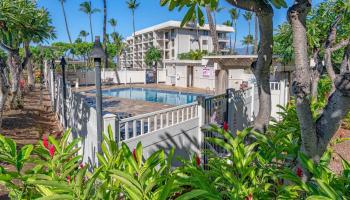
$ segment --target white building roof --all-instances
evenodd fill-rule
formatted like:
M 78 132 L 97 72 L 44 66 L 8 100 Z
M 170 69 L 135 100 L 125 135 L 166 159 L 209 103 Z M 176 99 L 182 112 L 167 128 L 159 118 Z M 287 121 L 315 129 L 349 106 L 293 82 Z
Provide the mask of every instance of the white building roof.
M 183 27 L 181 27 L 181 23 L 180 21 L 176 21 L 170 20 L 172 21 L 169 21 L 162 23 L 146 28 L 139 30 L 135 32 L 135 35 L 138 35 L 154 31 L 163 29 L 178 28 L 188 29 L 192 29 L 196 28 L 194 26 L 190 24 L 186 25 Z M 225 25 L 217 24 L 216 26 L 216 30 L 220 32 L 234 32 L 234 31 L 233 27 L 230 27 Z M 205 24 L 202 26 L 198 26 L 200 30 L 210 30 L 209 25 L 210 24 Z M 132 36 L 128 36 L 130 37 L 127 37 L 127 40 L 132 39 Z

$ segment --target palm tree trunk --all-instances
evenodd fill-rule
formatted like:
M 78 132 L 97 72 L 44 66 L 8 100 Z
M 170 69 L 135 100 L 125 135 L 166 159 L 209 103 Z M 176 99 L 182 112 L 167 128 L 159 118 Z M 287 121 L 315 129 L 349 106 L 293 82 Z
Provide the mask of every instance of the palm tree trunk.
M 234 40 L 233 51 L 235 52 L 236 47 L 237 35 L 237 22 L 235 19 L 234 24 L 234 32 L 235 30 Z
M 93 27 L 92 29 L 92 23 L 91 14 L 89 14 L 89 20 L 90 28 L 91 38 L 91 42 L 94 42 L 93 29 L 92 31 Z
M 206 5 L 206 12 L 207 16 L 210 29 L 210 31 L 213 43 L 213 53 L 217 54 L 218 52 L 219 54 L 219 45 L 218 38 L 215 25 L 214 26 L 213 18 L 211 14 L 211 10 L 209 5 Z
M 61 4 L 62 11 L 64 16 L 66 30 L 69 40 L 69 41 L 72 45 L 72 40 L 70 34 L 68 24 L 65 10 L 64 5 L 64 1 L 62 0 L 60 0 Z
M 256 13 L 254 18 L 255 20 L 255 25 L 254 32 L 255 30 L 254 43 L 254 48 L 253 53 L 256 54 L 257 54 L 258 48 L 258 19 L 256 15 Z
M 107 47 L 107 36 L 106 32 L 107 20 L 107 4 L 106 0 L 103 0 L 104 8 L 104 12 L 103 29 L 103 45 L 106 56 L 104 60 L 105 65 L 103 66 L 106 68 L 108 68 L 108 64 Z
M 133 50 L 135 53 L 135 42 L 136 44 L 135 37 L 135 31 L 136 33 L 135 28 L 135 22 L 134 13 L 134 9 L 132 9 L 132 13 L 133 27 Z M 135 63 L 134 62 L 135 59 L 133 59 L 132 66 L 133 69 Z

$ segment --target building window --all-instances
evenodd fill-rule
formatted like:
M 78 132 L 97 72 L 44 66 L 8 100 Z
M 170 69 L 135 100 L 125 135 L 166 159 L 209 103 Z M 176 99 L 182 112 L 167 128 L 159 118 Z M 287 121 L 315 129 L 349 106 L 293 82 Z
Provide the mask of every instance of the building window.
M 208 41 L 206 40 L 202 40 L 202 44 L 204 45 L 207 45 L 208 43 Z
M 209 34 L 209 32 L 205 30 L 204 29 L 203 34 L 204 36 L 208 36 Z

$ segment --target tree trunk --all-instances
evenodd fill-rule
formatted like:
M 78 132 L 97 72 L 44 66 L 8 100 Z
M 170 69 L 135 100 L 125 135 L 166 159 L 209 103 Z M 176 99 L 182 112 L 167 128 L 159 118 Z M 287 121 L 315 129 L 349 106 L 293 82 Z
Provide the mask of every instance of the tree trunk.
M 61 4 L 61 6 L 64 17 L 65 24 L 66 30 L 70 44 L 72 44 L 72 42 L 69 30 L 67 19 L 65 10 L 64 5 L 64 0 L 60 0 Z
M 134 9 L 132 9 L 132 13 L 133 27 L 133 51 L 135 51 L 135 45 L 136 47 L 135 42 L 136 44 L 135 37 L 135 22 L 134 13 Z M 134 60 L 136 59 L 133 59 L 132 66 L 133 69 L 134 67 L 134 63 L 135 65 Z
M 90 30 L 91 36 L 91 42 L 94 42 L 94 38 L 92 24 L 91 14 L 90 12 L 89 17 Z
M 345 49 L 344 52 L 345 50 L 344 54 L 343 59 L 341 66 L 341 70 L 340 68 L 341 73 L 350 72 L 350 39 L 348 43 L 348 44 Z
M 211 14 L 211 10 L 209 5 L 206 5 L 206 12 L 207 16 L 210 29 L 211 37 L 212 37 L 213 47 L 213 52 L 214 54 L 218 54 L 219 52 L 219 47 L 218 36 L 216 31 L 216 27 L 215 27 L 213 19 Z
M 258 52 L 258 56 L 257 61 L 252 63 L 252 69 L 256 78 L 257 82 L 258 91 L 259 97 L 259 110 L 254 123 L 254 129 L 261 132 L 265 132 L 270 120 L 271 112 L 271 95 L 269 78 L 270 74 L 270 68 L 272 61 L 273 32 L 273 10 L 270 4 L 265 3 L 264 1 L 244 0 L 225 0 L 229 3 L 242 9 L 250 11 L 255 12 L 258 17 L 259 23 L 260 43 L 260 51 Z
M 35 81 L 33 68 L 33 64 L 31 60 L 27 62 L 29 63 L 27 65 L 28 81 L 28 87 L 30 91 L 34 91 L 35 87 Z
M 17 109 L 19 105 L 19 98 L 18 100 L 19 84 L 20 78 L 22 71 L 21 59 L 20 58 L 19 52 L 17 49 L 16 51 L 10 52 L 8 56 L 8 63 L 10 67 L 11 81 L 11 96 L 10 107 L 13 109 Z
M 324 67 L 322 63 L 322 61 L 320 55 L 320 51 L 319 49 L 315 49 L 313 53 L 313 58 L 315 65 L 312 69 L 311 80 L 311 94 L 314 101 L 317 101 L 318 91 L 318 83 L 320 79 L 320 77 L 323 72 Z
M 254 22 L 255 27 L 254 30 L 255 34 L 254 41 L 254 45 L 253 54 L 256 55 L 258 50 L 258 19 L 256 15 L 255 14 L 254 20 L 255 18 L 255 24 Z
M 104 67 L 107 68 L 108 68 L 108 64 L 107 47 L 107 35 L 106 31 L 107 25 L 107 4 L 106 0 L 103 0 L 104 11 L 103 24 L 103 47 L 106 55 L 104 61 Z
M 237 34 L 237 21 L 235 20 L 234 24 L 234 28 L 235 34 L 234 32 L 235 36 L 234 34 L 234 40 L 233 51 L 236 52 L 235 50 L 236 48 Z
M 314 122 L 310 106 L 310 68 L 308 63 L 307 48 L 306 23 L 306 18 L 311 6 L 310 2 L 306 0 L 299 0 L 288 10 L 288 16 L 292 27 L 293 37 L 293 44 L 295 56 L 296 74 L 293 84 L 293 90 L 296 97 L 296 101 L 297 115 L 300 123 L 301 131 L 301 151 L 308 156 L 317 162 L 325 151 L 330 140 L 340 126 L 341 121 L 350 110 L 350 73 L 346 72 L 339 75 L 334 81 L 336 90 L 330 97 L 327 105 L 324 109 L 322 115 Z M 330 60 L 331 55 L 328 55 Z
M 7 75 L 8 74 L 6 69 L 6 65 L 5 61 L 1 58 L 0 59 L 0 130 L 1 132 L 3 111 L 4 110 L 7 98 L 8 97 L 9 83 Z
M 310 69 L 308 59 L 306 29 L 306 19 L 307 15 L 311 8 L 310 2 L 306 0 L 296 0 L 294 5 L 288 9 L 288 15 L 289 21 L 292 27 L 293 43 L 294 52 L 295 56 L 295 78 L 292 85 L 293 92 L 296 98 L 296 105 L 297 115 L 300 122 L 301 134 L 301 151 L 315 160 L 319 160 L 319 158 L 315 157 L 317 154 L 317 141 L 315 124 L 313 122 L 312 112 L 310 107 L 311 103 L 310 92 L 311 92 L 310 75 Z

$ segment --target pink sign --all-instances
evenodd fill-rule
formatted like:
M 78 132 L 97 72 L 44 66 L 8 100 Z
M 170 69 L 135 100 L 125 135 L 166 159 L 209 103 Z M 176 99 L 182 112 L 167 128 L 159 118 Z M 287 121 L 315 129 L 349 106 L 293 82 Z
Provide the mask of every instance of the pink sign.
M 209 77 L 210 75 L 210 69 L 205 67 L 203 70 L 203 77 Z

